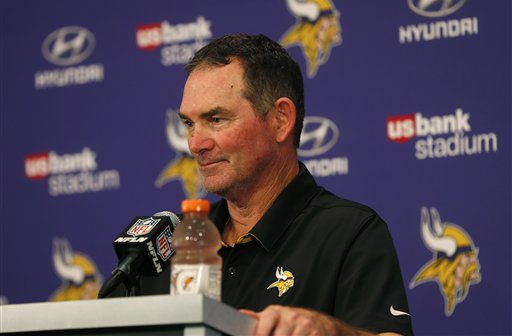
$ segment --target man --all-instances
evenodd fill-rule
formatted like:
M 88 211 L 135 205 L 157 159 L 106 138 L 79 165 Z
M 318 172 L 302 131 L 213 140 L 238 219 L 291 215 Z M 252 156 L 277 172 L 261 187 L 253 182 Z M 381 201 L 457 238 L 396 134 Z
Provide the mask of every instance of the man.
M 219 252 L 223 259 L 222 300 L 258 320 L 256 335 L 321 335 L 386 333 L 393 334 L 412 334 L 411 322 L 397 258 L 385 223 L 369 208 L 337 197 L 317 185 L 305 166 L 298 162 L 297 153 L 304 115 L 303 81 L 299 67 L 281 46 L 264 36 L 239 34 L 221 37 L 198 51 L 187 66 L 188 75 L 179 115 L 188 130 L 188 147 L 198 163 L 206 191 L 222 196 L 222 200 L 213 206 L 211 217 L 221 231 L 223 246 Z

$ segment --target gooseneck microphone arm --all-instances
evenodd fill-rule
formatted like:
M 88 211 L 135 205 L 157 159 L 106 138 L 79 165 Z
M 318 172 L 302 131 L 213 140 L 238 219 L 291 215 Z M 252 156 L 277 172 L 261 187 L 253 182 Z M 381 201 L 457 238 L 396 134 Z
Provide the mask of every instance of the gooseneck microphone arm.
M 124 283 L 129 294 L 132 287 L 136 285 L 138 280 L 138 271 L 144 260 L 144 256 L 142 256 L 139 250 L 133 249 L 119 264 L 112 272 L 111 276 L 107 279 L 101 288 L 98 294 L 98 298 L 104 298 L 111 294 L 121 283 Z

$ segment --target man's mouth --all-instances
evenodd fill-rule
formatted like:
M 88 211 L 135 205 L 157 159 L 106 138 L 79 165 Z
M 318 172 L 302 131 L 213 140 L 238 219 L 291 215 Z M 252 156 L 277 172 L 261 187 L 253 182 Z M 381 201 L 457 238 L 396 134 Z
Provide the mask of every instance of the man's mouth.
M 209 160 L 207 161 L 198 161 L 199 166 L 202 168 L 207 168 L 215 165 L 216 164 L 220 163 L 223 160 Z

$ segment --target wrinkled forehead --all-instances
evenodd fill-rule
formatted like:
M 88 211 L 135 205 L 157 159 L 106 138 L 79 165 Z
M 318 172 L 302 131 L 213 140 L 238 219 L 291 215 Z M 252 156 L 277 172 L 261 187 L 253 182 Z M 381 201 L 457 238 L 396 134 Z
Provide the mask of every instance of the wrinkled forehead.
M 243 98 L 243 94 L 245 87 L 243 76 L 243 69 L 241 63 L 235 61 L 227 65 L 221 66 L 204 66 L 196 68 L 191 72 L 185 84 L 182 102 L 180 109 L 181 113 L 199 112 L 207 110 L 214 106 L 228 106 L 236 103 Z
M 229 83 L 229 84 L 234 86 L 243 84 L 244 74 L 243 64 L 237 59 L 232 59 L 229 64 L 215 64 L 203 63 L 197 66 L 189 75 L 187 79 L 187 83 L 192 82 L 203 81 L 219 84 Z M 222 84 L 219 89 L 223 88 Z
M 193 70 L 189 72 L 189 77 L 195 72 L 215 72 L 224 69 L 228 72 L 236 72 L 236 75 L 240 75 L 240 78 L 244 84 L 246 80 L 247 73 L 243 59 L 239 57 L 231 56 L 225 58 L 219 56 L 218 59 L 205 60 L 195 66 Z

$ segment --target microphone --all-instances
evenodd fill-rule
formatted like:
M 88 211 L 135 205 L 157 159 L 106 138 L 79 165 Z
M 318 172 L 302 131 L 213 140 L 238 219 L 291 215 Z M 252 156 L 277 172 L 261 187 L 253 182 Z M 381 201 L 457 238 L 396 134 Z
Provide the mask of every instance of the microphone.
M 176 225 L 180 224 L 180 221 L 176 214 L 169 211 L 156 212 L 152 217 L 142 216 L 137 216 L 130 223 L 113 242 L 114 248 L 119 261 L 118 266 L 113 270 L 111 275 L 104 283 L 98 294 L 98 298 L 103 298 L 107 296 L 111 293 L 122 283 L 129 289 L 135 286 L 139 275 L 157 275 L 164 271 L 170 264 L 169 259 L 174 252 L 172 244 L 172 233 Z

